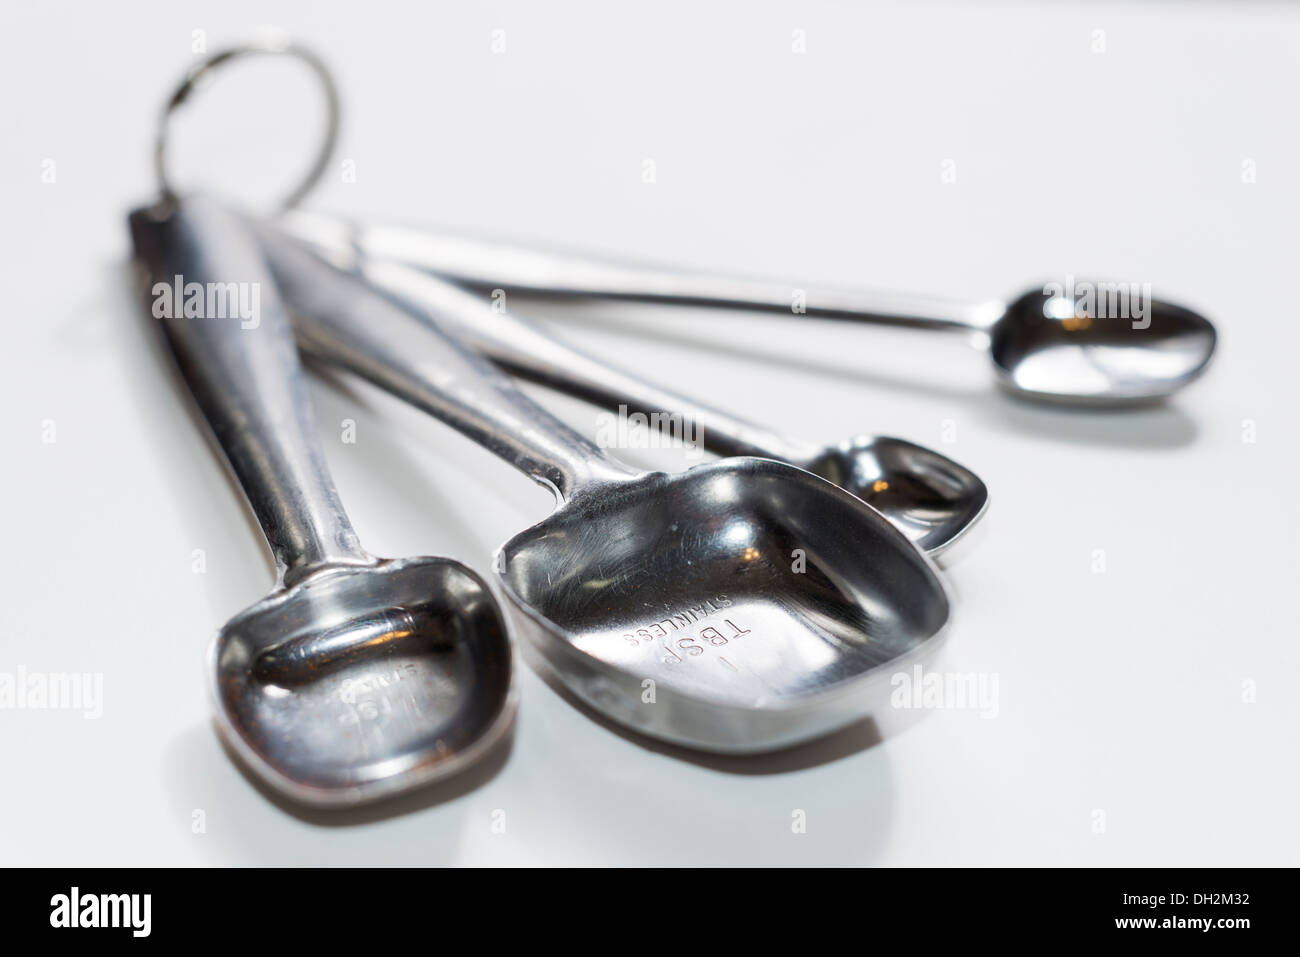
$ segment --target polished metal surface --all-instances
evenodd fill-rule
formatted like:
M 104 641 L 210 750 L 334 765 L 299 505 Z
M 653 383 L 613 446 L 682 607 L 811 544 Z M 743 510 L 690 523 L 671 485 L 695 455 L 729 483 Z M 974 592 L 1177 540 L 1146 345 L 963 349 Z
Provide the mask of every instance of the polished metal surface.
M 1195 312 L 1157 300 L 1149 302 L 1151 324 L 1108 316 L 1076 295 L 1074 303 L 1041 291 L 1030 291 L 1010 303 L 963 304 L 926 297 L 701 274 L 676 268 L 622 263 L 578 253 L 548 251 L 513 242 L 469 237 L 414 227 L 356 224 L 321 214 L 292 211 L 284 221 L 298 234 L 330 243 L 347 242 L 369 257 L 407 264 L 469 285 L 542 295 L 622 299 L 754 310 L 791 315 L 797 298 L 806 316 L 933 329 L 983 333 L 1000 383 L 1012 393 L 1031 399 L 1074 405 L 1116 406 L 1149 402 L 1167 397 L 1200 376 L 1214 352 L 1216 337 L 1212 323 Z
M 248 57 L 265 56 L 286 56 L 297 59 L 309 67 L 321 86 L 326 106 L 326 121 L 322 141 L 311 165 L 299 183 L 281 200 L 281 209 L 288 209 L 296 205 L 317 183 L 328 167 L 337 142 L 340 118 L 339 96 L 331 73 L 322 60 L 313 51 L 274 32 L 268 32 L 253 41 L 221 50 L 209 55 L 189 70 L 163 108 L 155 135 L 154 156 L 154 169 L 162 196 L 169 202 L 176 200 L 176 193 L 170 178 L 167 161 L 169 123 L 173 112 L 189 102 L 194 93 L 222 67 Z
M 438 320 L 444 330 L 518 375 L 610 408 L 645 414 L 664 428 L 674 428 L 721 455 L 769 458 L 793 464 L 826 478 L 872 505 L 932 557 L 940 557 L 965 536 L 986 511 L 989 492 L 980 477 L 940 453 L 901 439 L 884 436 L 859 436 L 824 448 L 798 441 L 719 409 L 711 407 L 593 357 L 565 343 L 514 312 L 442 310 Z M 299 232 L 289 216 L 285 227 L 388 294 L 418 309 L 436 308 L 442 282 L 430 274 L 399 263 L 376 260 L 304 223 Z
M 436 282 L 437 300 L 418 313 L 398 305 L 355 276 L 341 272 L 278 231 L 263 228 L 263 245 L 294 321 L 301 348 L 318 359 L 345 368 L 434 414 L 555 492 L 558 506 L 550 517 L 505 542 L 494 566 L 528 636 L 556 676 L 579 698 L 619 723 L 654 737 L 714 752 L 743 753 L 781 748 L 827 733 L 888 706 L 890 676 L 935 654 L 951 614 L 951 599 L 930 560 L 864 502 L 803 469 L 766 459 L 739 457 L 701 465 L 679 474 L 639 473 L 619 463 L 526 398 L 502 371 L 441 332 L 437 318 L 464 312 L 473 321 L 494 321 L 487 303 L 451 284 Z
M 254 771 L 294 800 L 323 805 L 351 805 L 445 778 L 476 758 L 504 733 L 513 714 L 512 649 L 503 615 L 486 584 L 468 568 L 444 558 L 375 559 L 362 549 L 336 493 L 318 443 L 289 324 L 257 243 L 242 220 L 209 200 L 194 198 L 131 214 L 129 227 L 151 296 L 167 287 L 201 291 L 196 312 L 152 305 L 184 379 L 256 515 L 278 567 L 278 579 L 272 594 L 232 619 L 217 635 L 211 650 L 211 683 L 222 733 Z M 256 314 L 232 316 L 210 309 L 212 289 L 228 290 L 253 289 Z
M 1127 315 L 1108 315 L 1106 303 L 1088 300 L 1081 291 L 1072 296 L 1044 288 L 1029 291 L 1013 301 L 988 329 L 989 351 L 1001 384 L 1013 393 L 1046 402 L 1101 406 L 1139 404 L 1163 399 L 1197 378 L 1206 368 L 1215 350 L 1217 337 L 1214 326 L 1199 313 L 1156 299 L 1143 304 L 1148 314 L 1137 320 Z

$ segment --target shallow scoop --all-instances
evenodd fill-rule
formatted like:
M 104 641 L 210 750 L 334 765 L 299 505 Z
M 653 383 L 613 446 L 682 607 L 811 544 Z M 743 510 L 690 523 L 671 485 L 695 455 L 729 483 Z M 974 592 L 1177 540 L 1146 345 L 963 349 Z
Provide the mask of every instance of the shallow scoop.
M 879 511 L 911 541 L 934 559 L 945 553 L 976 525 L 988 508 L 989 496 L 987 487 L 977 475 L 947 457 L 905 440 L 882 436 L 863 436 L 829 447 L 808 461 L 795 463 L 860 498 Z
M 1003 385 L 1017 394 L 1041 400 L 1072 404 L 1099 405 L 1137 404 L 1165 398 L 1197 377 L 1208 364 L 1216 344 L 1216 330 L 1205 317 L 1182 307 L 1122 291 L 1111 294 L 1097 291 L 1104 284 L 1079 284 L 1072 296 L 1036 289 L 1015 300 L 990 329 L 990 353 Z
M 238 753 L 295 800 L 324 805 L 343 805 L 379 797 L 448 775 L 484 751 L 507 729 L 513 710 L 511 647 L 502 615 L 486 584 L 465 566 L 443 558 L 416 558 L 382 562 L 371 568 L 324 571 L 247 609 L 224 627 L 213 644 L 214 689 L 223 731 Z
M 799 468 L 768 460 L 735 457 L 674 474 L 656 473 L 582 492 L 544 521 L 504 544 L 497 564 L 511 600 L 523 611 L 525 632 L 567 686 L 588 704 L 643 734 L 716 752 L 739 753 L 777 749 L 835 730 L 887 706 L 891 674 L 931 656 L 950 616 L 950 600 L 933 566 L 903 535 L 859 499 Z

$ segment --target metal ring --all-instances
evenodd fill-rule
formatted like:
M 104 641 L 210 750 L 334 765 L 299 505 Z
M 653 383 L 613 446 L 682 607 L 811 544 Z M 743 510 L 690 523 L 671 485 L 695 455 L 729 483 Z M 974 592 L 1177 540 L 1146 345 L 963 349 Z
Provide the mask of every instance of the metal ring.
M 326 97 L 327 113 L 326 131 L 316 160 L 300 184 L 282 201 L 280 208 L 285 211 L 296 205 L 316 185 L 327 169 L 337 141 L 340 109 L 337 90 L 329 70 L 318 56 L 307 48 L 280 37 L 266 37 L 235 47 L 216 52 L 188 72 L 184 79 L 163 108 L 157 131 L 154 154 L 155 171 L 164 202 L 171 204 L 177 197 L 166 171 L 167 133 L 171 114 L 188 99 L 200 81 L 230 61 L 253 55 L 287 55 L 295 57 L 309 66 L 320 81 Z

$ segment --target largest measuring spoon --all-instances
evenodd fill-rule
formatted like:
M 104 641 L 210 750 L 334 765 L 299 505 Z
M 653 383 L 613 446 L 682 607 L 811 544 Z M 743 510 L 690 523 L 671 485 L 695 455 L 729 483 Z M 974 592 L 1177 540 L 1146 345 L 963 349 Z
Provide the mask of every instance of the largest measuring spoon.
M 950 599 L 932 564 L 900 532 L 858 498 L 795 466 L 756 458 L 729 458 L 675 474 L 634 472 L 528 400 L 500 370 L 447 337 L 429 314 L 408 311 L 292 240 L 267 230 L 263 246 L 295 320 L 300 346 L 311 355 L 350 370 L 427 410 L 553 490 L 559 503 L 551 516 L 502 544 L 494 566 L 525 632 L 558 678 L 583 700 L 616 721 L 648 735 L 705 750 L 738 753 L 775 749 L 822 735 L 887 707 L 890 675 L 932 656 L 951 616 Z M 481 314 L 487 305 L 453 285 L 442 283 L 429 312 Z

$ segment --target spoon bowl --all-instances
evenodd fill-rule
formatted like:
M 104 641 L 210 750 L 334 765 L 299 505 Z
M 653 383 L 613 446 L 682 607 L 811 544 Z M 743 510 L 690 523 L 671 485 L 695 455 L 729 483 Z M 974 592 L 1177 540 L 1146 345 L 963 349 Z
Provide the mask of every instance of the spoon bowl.
M 298 342 L 308 354 L 361 376 L 440 418 L 553 492 L 558 503 L 550 517 L 506 541 L 493 566 L 515 611 L 512 619 L 562 685 L 607 717 L 647 736 L 720 754 L 771 751 L 825 734 L 889 708 L 891 676 L 937 652 L 951 614 L 951 601 L 933 563 L 877 511 L 850 493 L 795 465 L 759 457 L 732 457 L 673 474 L 632 469 L 531 401 L 504 372 L 442 331 L 438 316 L 496 317 L 478 297 L 446 282 L 431 280 L 432 307 L 415 311 L 384 295 L 357 276 L 337 269 L 298 242 L 267 229 L 262 242 L 284 298 L 294 312 Z
M 571 498 L 547 519 L 503 544 L 496 564 L 508 596 L 525 618 L 524 632 L 565 685 L 589 705 L 643 734 L 718 753 L 746 753 L 777 749 L 836 729 L 887 705 L 890 675 L 934 654 L 951 611 L 946 590 L 925 556 L 860 500 L 800 468 L 769 460 L 738 458 L 701 465 L 679 474 L 653 473 L 604 485 Z
M 367 569 L 325 570 L 256 604 L 230 621 L 216 637 L 211 652 L 214 695 L 222 731 L 242 757 L 282 790 L 306 804 L 353 804 L 450 774 L 488 749 L 508 726 L 513 709 L 511 647 L 502 615 L 486 584 L 465 566 L 446 558 L 416 558 L 381 562 Z
M 701 273 L 672 266 L 613 261 L 603 256 L 543 248 L 536 245 L 391 224 L 362 224 L 326 215 L 293 212 L 286 223 L 296 235 L 326 248 L 350 248 L 370 259 L 395 262 L 484 290 L 504 289 L 543 297 L 609 299 L 719 308 L 888 325 L 964 334 L 986 333 L 999 381 L 1014 395 L 1065 405 L 1116 407 L 1160 400 L 1196 379 L 1214 354 L 1216 330 L 1206 318 L 1182 307 L 1137 296 L 1130 283 L 1047 284 L 1010 303 L 949 301 L 928 296 Z M 1106 318 L 1111 302 L 1146 305 L 1141 320 Z M 802 293 L 802 309 L 792 312 L 792 293 Z
M 876 509 L 918 547 L 937 559 L 960 541 L 981 519 L 989 504 L 988 488 L 977 475 L 945 456 L 905 440 L 883 436 L 860 436 L 828 447 L 811 459 L 794 463 L 853 494 Z
M 1212 358 L 1216 343 L 1216 330 L 1208 320 L 1191 310 L 1159 300 L 1147 300 L 1141 318 L 1113 316 L 1105 305 L 1086 301 L 1081 294 L 1067 295 L 1036 288 L 1013 301 L 989 329 L 989 352 L 1002 385 L 1013 393 L 1038 400 L 1074 405 L 1112 406 L 1148 403 L 1167 397 L 1199 376 Z
M 433 557 L 378 561 L 363 548 L 343 507 L 320 445 L 288 319 L 255 235 L 243 216 L 205 197 L 188 197 L 133 212 L 129 221 L 142 280 L 180 375 L 255 515 L 277 567 L 276 583 L 268 597 L 237 616 L 219 632 L 209 661 L 219 729 L 253 771 L 285 795 L 305 803 L 339 806 L 383 797 L 448 776 L 485 752 L 504 732 L 513 716 L 512 647 L 499 606 L 480 578 L 457 562 Z M 261 290 L 257 322 L 246 324 L 158 307 L 158 292 L 183 279 L 202 288 L 228 288 L 244 281 Z
M 401 264 L 369 259 L 346 245 L 313 232 L 309 242 L 333 261 L 377 289 L 417 311 L 437 310 L 441 325 L 467 345 L 519 376 L 616 410 L 638 412 L 659 427 L 685 426 L 706 448 L 724 456 L 751 456 L 789 463 L 813 472 L 868 502 L 934 559 L 944 554 L 973 529 L 986 511 L 989 499 L 987 487 L 974 473 L 939 453 L 902 439 L 864 435 L 825 447 L 781 435 L 770 428 L 681 395 L 662 384 L 608 364 L 568 344 L 516 313 L 492 313 L 438 308 L 443 283 L 428 274 Z

